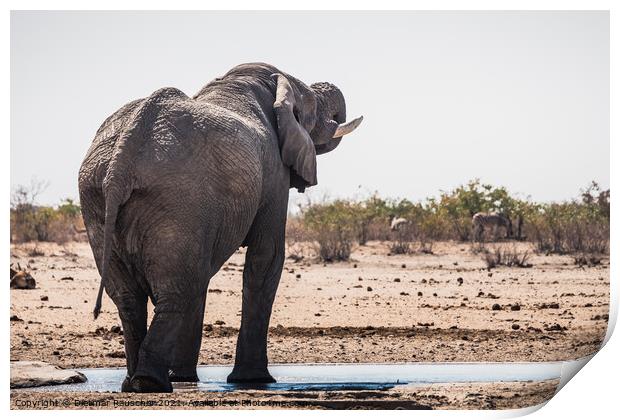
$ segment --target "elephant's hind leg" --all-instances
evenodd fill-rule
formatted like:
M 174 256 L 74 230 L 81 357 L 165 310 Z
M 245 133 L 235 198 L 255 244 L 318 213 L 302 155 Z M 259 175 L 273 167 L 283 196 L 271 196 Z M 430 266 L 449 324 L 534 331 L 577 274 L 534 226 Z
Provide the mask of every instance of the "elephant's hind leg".
M 126 268 L 120 261 L 115 254 L 110 263 L 111 273 L 109 281 L 106 287 L 108 293 L 117 307 L 122 324 L 127 368 L 127 376 L 122 385 L 121 391 L 126 392 L 132 391 L 128 381 L 134 373 L 138 363 L 138 356 L 141 345 L 146 335 L 147 329 L 147 295 L 140 287 L 137 281 L 128 272 Z
M 145 296 L 136 296 L 132 299 L 128 298 L 123 300 L 123 304 L 117 304 L 121 321 L 123 326 L 125 350 L 127 365 L 127 376 L 122 385 L 121 392 L 129 392 L 133 391 L 130 385 L 130 379 L 134 373 L 138 363 L 138 356 L 141 345 L 146 335 L 147 311 L 147 297 Z
M 159 259 L 149 267 L 146 277 L 152 292 L 154 307 L 154 315 L 139 351 L 137 368 L 131 380 L 131 387 L 138 392 L 172 392 L 172 387 L 168 372 L 174 367 L 187 367 L 191 365 L 194 373 L 197 356 L 199 350 L 200 330 L 198 322 L 202 323 L 207 281 L 204 274 L 198 274 L 209 271 L 200 265 L 197 256 L 199 249 L 187 244 L 177 243 L 167 248 L 169 252 L 165 260 Z M 180 363 L 184 357 L 192 358 Z
M 194 313 L 194 316 L 189 320 L 186 333 L 179 337 L 179 341 L 175 353 L 175 358 L 169 372 L 169 380 L 172 382 L 199 382 L 196 369 L 197 367 L 201 344 L 205 302 L 205 296 L 202 299 L 202 308 Z

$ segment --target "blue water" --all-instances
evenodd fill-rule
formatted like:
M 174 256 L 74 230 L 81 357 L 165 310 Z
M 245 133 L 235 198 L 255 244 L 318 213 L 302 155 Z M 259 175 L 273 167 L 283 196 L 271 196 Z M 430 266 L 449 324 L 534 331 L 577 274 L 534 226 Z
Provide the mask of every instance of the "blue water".
M 199 366 L 198 371 L 199 383 L 173 383 L 174 391 L 231 391 L 243 389 L 254 389 L 288 391 L 361 390 L 385 390 L 401 385 L 415 386 L 435 383 L 533 381 L 557 379 L 561 376 L 563 362 L 538 362 L 534 363 L 420 363 L 398 364 L 292 364 L 270 365 L 269 370 L 278 382 L 273 384 L 226 384 L 226 378 L 233 366 Z M 29 388 L 30 391 L 120 392 L 120 385 L 126 374 L 125 368 L 99 369 L 77 369 L 89 378 L 86 383 Z

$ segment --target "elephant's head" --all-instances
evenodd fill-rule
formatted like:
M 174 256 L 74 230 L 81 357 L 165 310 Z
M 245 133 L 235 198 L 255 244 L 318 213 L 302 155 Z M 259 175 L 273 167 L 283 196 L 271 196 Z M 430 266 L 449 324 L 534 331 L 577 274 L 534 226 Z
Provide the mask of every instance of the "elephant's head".
M 309 87 L 294 78 L 279 73 L 274 75 L 277 82 L 274 110 L 276 115 L 281 154 L 284 163 L 291 168 L 291 187 L 295 187 L 301 192 L 308 186 L 316 185 L 316 156 L 334 150 L 339 144 L 343 136 L 353 131 L 362 122 L 362 116 L 346 124 L 346 106 L 344 97 L 339 89 L 332 84 L 324 82 L 313 84 Z

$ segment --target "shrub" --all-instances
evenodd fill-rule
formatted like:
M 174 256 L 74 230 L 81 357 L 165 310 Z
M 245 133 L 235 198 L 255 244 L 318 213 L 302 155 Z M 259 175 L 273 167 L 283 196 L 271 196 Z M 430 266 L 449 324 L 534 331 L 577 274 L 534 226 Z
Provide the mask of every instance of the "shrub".
M 357 225 L 355 221 L 355 206 L 349 202 L 342 200 L 337 200 L 332 203 L 311 205 L 303 210 L 303 221 L 305 225 L 311 233 L 313 238 L 317 245 L 316 248 L 319 257 L 323 262 L 345 261 L 349 260 L 353 241 L 355 236 Z
M 575 253 L 606 254 L 609 250 L 610 223 L 608 202 L 609 190 L 601 192 L 602 198 L 595 201 L 584 198 L 580 201 L 574 200 L 570 202 L 545 204 L 538 206 L 538 211 L 532 214 L 526 226 L 526 230 L 536 245 L 537 252 L 548 254 L 555 253 L 560 254 Z M 589 191 L 585 196 L 590 196 Z
M 609 253 L 609 223 L 610 217 L 609 190 L 602 191 L 597 184 L 593 183 L 581 193 L 580 198 L 568 202 L 540 204 L 511 196 L 504 187 L 496 187 L 474 180 L 449 192 L 442 192 L 438 198 L 431 198 L 415 203 L 406 199 L 384 199 L 375 194 L 364 200 L 338 200 L 331 203 L 326 202 L 306 205 L 300 222 L 313 240 L 318 243 L 318 252 L 328 261 L 348 258 L 353 240 L 364 246 L 369 240 L 389 241 L 390 253 L 432 252 L 434 241 L 449 240 L 465 241 L 471 239 L 472 217 L 476 212 L 502 212 L 513 221 L 514 239 L 533 241 L 536 252 L 551 253 L 574 253 L 605 254 Z M 406 230 L 399 233 L 390 231 L 390 219 L 403 217 L 408 221 Z M 477 247 L 472 247 L 472 252 L 482 252 Z
M 296 262 L 301 261 L 304 257 L 304 243 L 309 240 L 309 235 L 300 217 L 289 217 L 287 223 L 286 230 L 287 258 L 291 259 Z
M 482 251 L 482 258 L 485 262 L 488 269 L 494 268 L 498 266 L 519 267 L 526 268 L 533 266 L 528 263 L 530 255 L 528 250 L 520 252 L 514 246 L 511 248 L 496 247 L 490 250 L 485 248 Z
M 83 225 L 80 208 L 70 199 L 65 199 L 56 207 L 35 205 L 38 194 L 44 190 L 43 184 L 34 182 L 30 187 L 18 186 L 12 195 L 10 216 L 11 230 L 11 242 L 43 241 L 54 242 L 61 244 L 77 238 L 76 225 Z

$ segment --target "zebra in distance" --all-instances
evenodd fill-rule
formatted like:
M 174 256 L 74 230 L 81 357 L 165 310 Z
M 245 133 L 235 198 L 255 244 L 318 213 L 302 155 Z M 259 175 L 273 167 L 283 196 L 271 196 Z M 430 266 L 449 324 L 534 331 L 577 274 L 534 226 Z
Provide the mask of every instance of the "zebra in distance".
M 406 218 L 398 217 L 392 216 L 390 227 L 391 231 L 397 231 L 401 230 L 401 228 L 405 227 L 409 222 Z
M 485 229 L 492 230 L 494 238 L 497 238 L 499 229 L 501 228 L 505 229 L 505 237 L 509 238 L 513 236 L 512 223 L 509 217 L 502 213 L 497 213 L 493 212 L 491 213 L 477 212 L 472 218 L 472 228 L 474 240 L 479 241 L 483 238 Z

